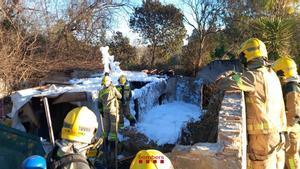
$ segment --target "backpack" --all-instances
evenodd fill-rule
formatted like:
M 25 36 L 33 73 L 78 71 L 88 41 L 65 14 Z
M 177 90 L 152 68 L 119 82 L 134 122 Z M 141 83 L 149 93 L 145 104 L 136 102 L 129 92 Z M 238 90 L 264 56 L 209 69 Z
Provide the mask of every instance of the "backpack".
M 79 154 L 70 154 L 60 157 L 59 157 L 55 154 L 57 154 L 58 147 L 55 147 L 47 156 L 47 161 L 46 159 L 47 165 L 47 169 L 62 169 L 67 166 L 71 164 L 72 163 L 77 163 L 82 166 L 86 166 L 85 167 L 84 169 L 91 169 L 90 164 L 87 159 L 83 156 Z

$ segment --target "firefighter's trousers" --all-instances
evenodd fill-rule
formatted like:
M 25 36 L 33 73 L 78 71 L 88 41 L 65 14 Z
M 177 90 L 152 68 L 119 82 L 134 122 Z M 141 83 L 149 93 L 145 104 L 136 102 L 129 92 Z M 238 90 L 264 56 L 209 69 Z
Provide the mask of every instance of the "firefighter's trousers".
M 290 146 L 287 150 L 285 155 L 286 161 L 285 159 L 286 168 L 289 169 L 300 169 L 300 159 L 299 155 L 300 139 L 300 133 L 298 132 L 289 132 Z
M 113 110 L 115 111 L 104 111 L 103 119 L 104 127 L 104 137 L 108 137 L 108 140 L 113 141 L 117 140 L 118 127 L 119 119 L 119 113 L 118 109 Z
M 248 164 L 247 168 L 250 169 L 284 169 L 285 154 L 283 149 L 284 139 L 283 135 L 282 135 L 278 133 L 273 133 L 269 134 L 249 134 L 248 137 Z

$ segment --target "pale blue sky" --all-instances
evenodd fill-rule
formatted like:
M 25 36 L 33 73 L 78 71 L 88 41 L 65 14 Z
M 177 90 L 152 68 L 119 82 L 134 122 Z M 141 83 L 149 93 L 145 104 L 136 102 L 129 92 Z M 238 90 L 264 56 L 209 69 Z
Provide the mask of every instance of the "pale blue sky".
M 110 36 L 115 32 L 118 31 L 122 32 L 125 36 L 129 37 L 132 45 L 140 45 L 140 41 L 141 41 L 137 33 L 133 33 L 131 29 L 129 27 L 129 20 L 131 13 L 132 15 L 133 10 L 129 8 L 126 8 L 122 9 L 118 9 L 115 11 L 116 13 L 112 23 L 112 29 L 106 33 Z M 25 2 L 26 6 L 32 8 L 37 9 L 41 8 L 39 7 L 46 8 L 47 6 L 47 11 L 58 15 L 57 18 L 61 18 L 65 15 L 65 11 L 64 9 L 70 1 L 72 2 L 76 2 L 77 0 L 50 0 L 44 1 L 26 0 Z M 182 10 L 185 15 L 189 18 L 188 14 L 188 10 L 183 9 L 182 0 L 159 0 L 164 4 L 173 4 L 178 8 Z M 142 0 L 129 0 L 131 5 L 134 6 L 141 6 L 142 4 Z M 31 12 L 27 14 L 33 19 L 35 17 L 41 17 L 42 13 Z M 190 35 L 192 31 L 192 27 L 186 24 L 187 34 Z M 117 1 L 119 0 L 115 0 L 113 1 Z M 44 3 L 46 2 L 47 4 Z

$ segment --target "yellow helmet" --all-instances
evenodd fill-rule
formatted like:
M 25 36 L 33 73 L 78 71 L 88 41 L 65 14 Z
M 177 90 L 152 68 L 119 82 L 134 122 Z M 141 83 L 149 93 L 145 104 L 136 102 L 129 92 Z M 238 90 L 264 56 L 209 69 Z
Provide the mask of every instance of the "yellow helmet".
M 126 83 L 127 79 L 125 75 L 121 75 L 118 80 L 121 85 L 124 85 Z
M 62 127 L 61 135 L 62 139 L 79 142 L 86 143 L 90 144 L 94 136 L 95 132 L 98 127 L 98 124 L 96 115 L 91 110 L 86 107 L 82 106 L 84 107 L 79 107 L 72 110 L 68 113 L 64 120 L 63 129 Z
M 258 58 L 262 57 L 266 59 L 268 58 L 267 51 L 265 44 L 260 40 L 256 38 L 250 38 L 250 39 L 244 42 L 241 46 L 239 53 L 240 53 L 240 57 L 241 60 L 245 60 L 242 62 L 248 62 L 256 58 Z M 241 57 L 245 57 L 243 58 L 241 58 Z
M 297 77 L 298 75 L 297 70 L 297 66 L 294 60 L 292 59 L 288 56 L 284 56 L 275 61 L 273 65 L 272 66 L 273 69 L 277 74 L 279 76 L 282 78 L 286 79 L 292 77 Z
M 174 169 L 172 164 L 170 160 L 164 154 L 159 151 L 149 149 L 151 150 L 143 150 L 139 151 L 132 162 L 130 166 L 130 169 L 170 169 Z
M 112 80 L 111 79 L 109 76 L 105 75 L 102 79 L 102 80 L 101 84 L 104 85 L 110 84 Z

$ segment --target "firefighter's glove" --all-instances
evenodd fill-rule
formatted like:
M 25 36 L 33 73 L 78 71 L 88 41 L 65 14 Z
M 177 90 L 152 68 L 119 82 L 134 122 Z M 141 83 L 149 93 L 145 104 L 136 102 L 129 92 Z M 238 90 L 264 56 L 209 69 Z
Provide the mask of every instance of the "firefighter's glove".
M 236 83 L 240 83 L 241 82 L 241 78 L 240 74 L 236 73 L 235 73 L 231 76 L 232 78 Z

